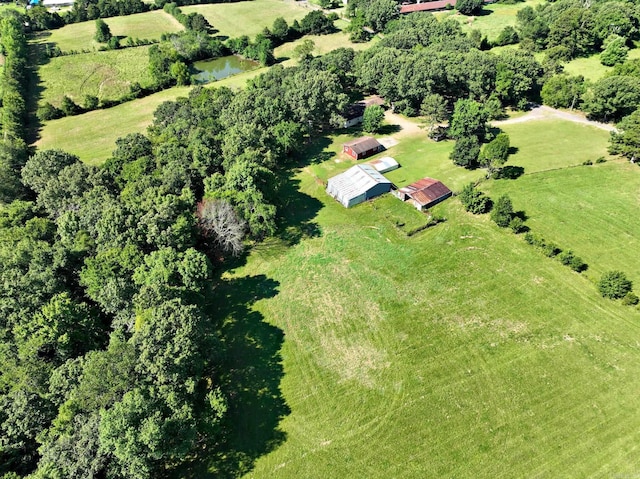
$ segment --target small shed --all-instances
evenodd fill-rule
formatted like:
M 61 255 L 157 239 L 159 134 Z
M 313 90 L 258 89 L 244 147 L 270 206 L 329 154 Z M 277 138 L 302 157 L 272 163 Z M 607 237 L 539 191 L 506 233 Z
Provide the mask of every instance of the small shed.
M 374 167 L 377 171 L 381 173 L 385 173 L 396 169 L 400 166 L 394 158 L 386 156 L 379 159 L 372 160 L 367 163 Z
M 384 149 L 383 145 L 378 142 L 374 137 L 364 137 L 345 143 L 343 146 L 343 152 L 344 152 L 353 158 L 357 160 L 365 158 L 377 153 Z
M 363 121 L 364 110 L 369 106 L 375 105 L 384 106 L 385 102 L 383 98 L 378 95 L 373 95 L 365 99 L 349 105 L 344 114 L 345 119 L 344 128 L 347 128 L 362 123 Z
M 352 167 L 344 172 L 329 179 L 327 185 L 327 193 L 347 208 L 363 202 L 390 191 L 393 185 L 390 181 L 370 165 L 364 164 L 360 164 Z
M 407 186 L 394 191 L 393 194 L 403 201 L 407 201 L 414 205 L 420 211 L 427 209 L 439 203 L 452 196 L 452 191 L 441 182 L 435 179 L 426 177 L 418 181 Z

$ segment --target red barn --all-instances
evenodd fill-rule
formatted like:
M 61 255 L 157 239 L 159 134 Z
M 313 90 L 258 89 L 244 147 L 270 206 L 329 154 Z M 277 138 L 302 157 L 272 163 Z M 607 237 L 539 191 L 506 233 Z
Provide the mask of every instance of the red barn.
M 384 148 L 374 137 L 364 137 L 345 143 L 343 146 L 343 152 L 357 160 L 365 158 L 375 154 L 383 150 Z
M 393 194 L 402 200 L 410 202 L 419 210 L 423 210 L 431 207 L 452 196 L 451 190 L 438 180 L 427 177 L 400 189 L 393 191 Z

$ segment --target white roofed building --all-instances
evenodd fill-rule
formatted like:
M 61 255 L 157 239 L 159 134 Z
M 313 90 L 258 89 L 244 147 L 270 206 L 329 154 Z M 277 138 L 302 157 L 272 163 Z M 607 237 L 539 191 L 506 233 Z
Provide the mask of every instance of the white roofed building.
M 390 191 L 393 184 L 372 166 L 367 164 L 363 164 L 354 166 L 344 172 L 329 179 L 327 185 L 327 193 L 334 198 L 344 206 L 348 208 Z

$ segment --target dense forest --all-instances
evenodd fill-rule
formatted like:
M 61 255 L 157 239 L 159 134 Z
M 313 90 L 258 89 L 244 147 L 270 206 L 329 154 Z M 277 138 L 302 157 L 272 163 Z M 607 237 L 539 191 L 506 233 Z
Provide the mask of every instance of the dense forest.
M 455 20 L 438 21 L 430 14 L 376 16 L 376 29 L 386 31 L 383 39 L 362 54 L 343 47 L 319 58 L 306 57 L 298 67 L 275 66 L 236 92 L 226 88 L 193 88 L 188 97 L 160 105 L 146 135 L 132 134 L 118 140 L 111 158 L 101 167 L 90 166 L 62 150 L 28 151 L 21 134 L 26 121 L 24 76 L 27 66 L 27 47 L 20 14 L 5 15 L 0 26 L 0 34 L 5 60 L 2 78 L 2 113 L 0 237 L 0 405 L 0 472 L 6 478 L 150 478 L 170 476 L 207 457 L 224 457 L 230 450 L 231 412 L 237 409 L 243 390 L 258 386 L 234 382 L 228 351 L 236 339 L 223 328 L 218 302 L 224 302 L 214 287 L 221 270 L 250 244 L 278 233 L 282 227 L 282 194 L 297 153 L 318 134 L 340 127 L 349 101 L 362 93 L 379 93 L 400 113 L 427 117 L 432 124 L 450 120 L 461 166 L 478 167 L 479 144 L 492 140 L 485 123 L 502 115 L 505 107 L 522 108 L 541 98 L 553 106 L 579 107 L 598 119 L 621 119 L 621 133 L 612 141 L 615 150 L 635 159 L 640 121 L 634 112 L 640 104 L 640 61 L 619 62 L 611 74 L 591 85 L 563 74 L 558 60 L 599 50 L 614 32 L 628 43 L 638 38 L 637 7 L 612 1 L 588 7 L 573 0 L 561 0 L 522 12 L 517 33 L 524 47 L 495 54 L 483 50 L 482 38 L 466 34 Z M 162 53 L 172 41 L 153 48 L 152 66 L 161 77 L 174 69 L 166 60 L 176 52 Z M 172 39 L 200 40 L 209 49 L 223 48 L 191 30 Z M 86 11 L 87 19 L 106 15 L 103 10 L 89 14 L 90 7 L 101 3 L 76 2 L 73 12 Z M 230 475 L 244 471 L 246 458 L 233 465 Z M 534 50 L 546 50 L 546 61 L 535 60 Z M 279 37 L 282 42 L 290 33 L 287 25 Z M 244 38 L 236 48 L 252 45 Z

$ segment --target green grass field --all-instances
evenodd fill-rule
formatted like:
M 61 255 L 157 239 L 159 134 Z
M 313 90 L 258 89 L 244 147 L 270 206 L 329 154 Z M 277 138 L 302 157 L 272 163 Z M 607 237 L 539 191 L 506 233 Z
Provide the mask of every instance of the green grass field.
M 291 66 L 297 64 L 297 60 L 293 59 L 293 53 L 296 47 L 308 38 L 315 43 L 315 47 L 312 53 L 314 56 L 323 55 L 339 48 L 350 48 L 356 51 L 360 51 L 370 47 L 380 39 L 376 37 L 368 43 L 352 43 L 349 39 L 349 35 L 344 32 L 340 31 L 326 35 L 307 35 L 295 41 L 286 43 L 274 49 L 274 54 L 277 59 L 286 59 L 283 63 L 284 66 Z
M 45 122 L 40 132 L 40 139 L 34 144 L 41 149 L 59 148 L 79 156 L 83 161 L 93 164 L 100 164 L 110 157 L 117 139 L 130 133 L 139 132 L 144 132 L 153 119 L 153 112 L 162 102 L 174 100 L 179 97 L 187 95 L 191 87 L 174 87 L 140 99 L 102 110 L 97 110 L 83 114 Z M 226 86 L 233 88 L 241 88 L 247 80 L 266 70 L 261 68 L 233 76 L 207 85 L 207 87 Z
M 148 46 L 105 51 L 52 58 L 40 67 L 39 74 L 41 81 L 40 85 L 42 89 L 40 102 L 50 102 L 59 106 L 63 96 L 67 95 L 82 105 L 85 95 L 92 95 L 102 99 L 114 100 L 120 98 L 129 92 L 129 86 L 135 81 L 144 87 L 152 84 L 152 79 L 148 69 Z
M 312 10 L 304 4 L 300 4 L 292 0 L 255 0 L 233 3 L 224 3 L 188 6 L 180 7 L 185 14 L 193 12 L 201 13 L 217 31 L 216 35 L 231 37 L 237 37 L 243 35 L 254 36 L 262 31 L 266 27 L 271 27 L 275 18 L 282 17 L 290 24 L 295 20 L 300 20 Z
M 596 54 L 589 57 L 575 58 L 577 59 L 572 60 L 564 65 L 564 71 L 571 75 L 581 75 L 586 79 L 593 81 L 597 81 L 614 68 L 605 66 L 600 63 L 600 54 Z M 628 59 L 640 58 L 640 49 L 636 48 L 629 51 Z
M 469 31 L 473 29 L 479 29 L 490 41 L 495 40 L 503 29 L 508 25 L 512 26 L 516 26 L 516 16 L 518 11 L 527 6 L 534 7 L 543 2 L 540 0 L 525 0 L 527 1 L 511 5 L 495 3 L 483 6 L 482 14 L 473 16 L 462 15 L 452 11 L 437 12 L 436 15 L 439 19 L 452 18 L 460 22 L 463 27 L 463 31 Z
M 183 26 L 170 15 L 161 10 L 131 15 L 103 19 L 108 24 L 113 35 L 121 37 L 121 43 L 125 43 L 127 37 L 152 40 L 159 39 L 162 34 L 183 30 Z M 95 20 L 67 25 L 49 32 L 37 34 L 34 41 L 40 43 L 54 43 L 63 51 L 75 50 L 80 51 L 87 49 L 92 50 L 98 50 L 101 45 L 93 39 L 96 31 Z
M 348 166 L 339 154 L 322 162 L 315 148 L 310 163 L 294 175 L 299 191 L 293 207 L 283 213 L 316 224 L 319 236 L 305 238 L 291 248 L 273 241 L 256 247 L 243 265 L 226 275 L 227 282 L 251 280 L 275 286 L 276 296 L 259 300 L 253 308 L 268 324 L 283 331 L 281 392 L 291 411 L 279 424 L 286 439 L 273 451 L 261 457 L 246 478 L 400 477 L 611 477 L 633 474 L 640 459 L 640 410 L 637 406 L 636 376 L 640 373 L 640 351 L 636 339 L 640 331 L 640 311 L 600 298 L 590 277 L 598 268 L 581 275 L 544 256 L 508 230 L 499 229 L 485 216 L 467 215 L 454 197 L 433 209 L 448 220 L 408 239 L 396 226 L 397 217 L 416 213 L 389 196 L 347 210 L 326 195 L 321 180 Z M 570 139 L 578 146 L 593 130 L 577 131 L 561 123 L 550 125 L 544 153 L 534 148 L 523 132 L 511 131 L 513 145 L 519 148 L 518 164 L 539 165 L 541 169 L 565 168 L 483 184 L 491 193 L 510 192 L 517 207 L 525 209 L 535 230 L 544 222 L 549 232 L 564 230 L 555 240 L 589 258 L 585 241 L 594 253 L 603 242 L 610 253 L 627 249 L 614 263 L 603 257 L 602 269 L 624 263 L 626 272 L 638 271 L 637 245 L 640 229 L 633 221 L 639 212 L 637 192 L 640 182 L 637 168 L 614 162 L 594 167 L 563 168 L 592 156 L 579 149 L 572 153 L 565 140 Z M 446 164 L 448 144 L 408 137 L 390 151 L 403 167 L 393 172 L 394 181 L 412 181 L 424 175 L 449 175 L 451 184 L 464 184 L 473 174 Z M 345 135 L 324 142 L 324 153 L 337 153 Z M 237 442 L 247 441 L 253 431 L 250 425 L 238 431 Z M 607 138 L 599 137 L 590 143 L 604 149 Z M 611 208 L 618 210 L 609 232 Z
M 597 280 L 604 271 L 614 269 L 625 271 L 636 285 L 640 287 L 640 276 L 638 272 L 636 251 L 640 246 L 640 231 L 635 220 L 640 212 L 640 177 L 638 167 L 622 160 L 600 164 L 525 175 L 514 183 L 507 180 L 498 181 L 491 185 L 489 191 L 496 196 L 505 192 L 511 196 L 516 209 L 523 209 L 529 218 L 527 223 L 533 231 L 558 244 L 565 249 L 572 249 L 590 265 L 586 275 Z

